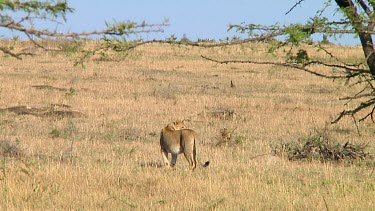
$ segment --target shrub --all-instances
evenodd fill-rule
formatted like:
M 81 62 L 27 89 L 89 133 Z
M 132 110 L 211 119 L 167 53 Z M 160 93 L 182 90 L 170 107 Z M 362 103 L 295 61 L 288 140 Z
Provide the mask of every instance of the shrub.
M 353 144 L 348 141 L 343 143 L 339 143 L 334 141 L 329 137 L 327 133 L 316 133 L 306 137 L 300 138 L 296 141 L 292 141 L 284 142 L 272 148 L 275 155 L 286 157 L 290 160 L 318 160 L 323 162 L 326 161 L 339 161 L 350 160 L 348 161 L 371 159 L 372 157 L 368 152 L 364 152 L 367 146 L 366 144 Z
M 5 157 L 17 157 L 21 155 L 21 151 L 23 151 L 20 149 L 19 142 L 16 140 L 17 141 L 0 140 L 0 156 Z

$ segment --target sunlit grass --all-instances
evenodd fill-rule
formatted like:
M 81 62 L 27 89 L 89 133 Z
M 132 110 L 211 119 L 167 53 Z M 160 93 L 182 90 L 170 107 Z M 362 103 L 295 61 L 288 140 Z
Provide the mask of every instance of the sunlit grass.
M 0 157 L 0 210 L 44 209 L 127 210 L 131 209 L 146 210 L 271 210 L 370 210 L 375 207 L 375 172 L 368 166 L 316 162 L 291 162 L 284 158 L 265 155 L 272 152 L 272 145 L 307 136 L 317 129 L 324 129 L 338 141 L 351 141 L 355 143 L 368 143 L 370 152 L 374 154 L 374 125 L 369 122 L 359 123 L 360 137 L 352 120 L 347 118 L 334 125 L 329 124 L 345 107 L 339 97 L 353 94 L 355 90 L 342 86 L 342 82 L 322 79 L 297 70 L 264 65 L 229 64 L 221 65 L 204 60 L 199 55 L 209 56 L 221 59 L 229 58 L 263 60 L 267 59 L 280 60 L 284 58 L 261 54 L 265 51 L 261 44 L 249 44 L 252 48 L 233 47 L 205 49 L 152 44 L 136 49 L 121 62 L 89 60 L 85 69 L 73 67 L 74 59 L 60 54 L 44 53 L 40 56 L 25 58 L 21 61 L 7 57 L 0 60 L 0 108 L 22 105 L 43 107 L 55 103 L 68 105 L 87 116 L 82 118 L 62 118 L 0 113 L 0 140 L 19 141 L 23 157 Z M 208 169 L 197 168 L 196 172 L 191 172 L 183 156 L 179 156 L 175 170 L 160 168 L 162 161 L 159 144 L 159 133 L 165 124 L 177 119 L 188 119 L 187 125 L 199 133 L 198 158 L 212 161 Z M 333 52 L 342 59 L 362 57 L 361 48 L 332 46 Z M 234 111 L 234 115 L 227 119 L 211 113 L 218 108 L 227 108 Z M 219 144 L 223 127 L 234 133 L 229 144 Z M 34 85 L 48 85 L 62 89 L 35 89 Z M 231 88 L 231 80 L 236 86 Z

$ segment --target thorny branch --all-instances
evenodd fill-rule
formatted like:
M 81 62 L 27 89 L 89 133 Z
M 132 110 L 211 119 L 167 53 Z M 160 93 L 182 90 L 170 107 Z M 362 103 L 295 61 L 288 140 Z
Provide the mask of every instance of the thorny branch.
M 257 37 L 253 38 L 249 38 L 241 40 L 231 41 L 233 42 L 213 43 L 198 42 L 186 41 L 178 41 L 170 39 L 162 40 L 158 40 L 138 41 L 130 42 L 126 45 L 122 46 L 116 46 L 117 49 L 112 48 L 113 50 L 118 51 L 128 51 L 136 48 L 143 45 L 154 43 L 166 44 L 175 45 L 179 45 L 195 47 L 207 48 L 222 47 L 235 45 L 239 45 L 251 42 L 258 42 L 266 40 L 273 37 L 281 35 L 281 32 L 274 32 Z M 94 49 L 90 51 L 86 51 L 84 55 L 80 58 L 77 60 L 76 65 L 80 64 L 82 65 L 85 60 L 92 55 L 94 55 L 96 52 L 104 50 L 108 50 L 109 46 L 101 46 L 99 47 Z
M 318 49 L 323 51 L 331 58 L 338 62 L 343 64 L 343 65 L 348 67 L 350 66 L 359 68 L 362 64 L 363 66 L 363 63 L 351 64 L 347 63 L 343 61 L 342 61 L 330 52 L 324 47 L 321 45 L 319 44 L 317 45 Z M 366 71 L 368 71 L 367 69 Z
M 307 63 L 304 65 L 292 64 L 294 63 L 280 62 L 260 61 L 240 60 L 224 60 L 222 61 L 214 59 L 201 55 L 201 57 L 207 60 L 217 63 L 221 64 L 236 63 L 258 64 L 269 65 L 273 65 L 287 67 L 302 70 L 311 74 L 321 77 L 329 79 L 347 79 L 351 77 L 353 77 L 353 75 L 345 75 L 339 76 L 322 74 L 307 68 L 305 67 L 314 64 L 318 64 L 330 67 L 342 67 L 344 66 L 327 64 L 318 61 L 314 61 Z M 354 69 L 350 68 L 350 70 L 356 70 L 360 71 L 362 70 Z M 345 67 L 348 68 L 350 67 Z
M 198 47 L 208 48 L 217 47 L 222 47 L 227 46 L 245 44 L 243 43 L 258 42 L 263 41 L 268 39 L 271 38 L 282 35 L 282 32 L 274 32 L 276 33 L 272 33 L 253 38 L 249 38 L 241 40 L 232 41 L 232 42 L 215 43 L 185 42 L 178 41 L 162 40 L 151 40 L 147 41 L 137 42 L 129 46 L 129 49 L 132 49 L 142 45 L 153 43 L 172 44 L 189 46 Z
M 334 124 L 338 122 L 341 118 L 348 115 L 353 117 L 356 113 L 364 109 L 374 105 L 375 103 L 375 99 L 373 98 L 365 102 L 362 102 L 359 106 L 354 109 L 350 110 L 346 110 L 342 111 L 338 117 L 333 121 L 330 123 Z M 373 108 L 371 112 L 370 112 L 362 118 L 358 120 L 361 121 L 363 121 L 364 120 L 370 116 L 371 116 L 372 121 L 375 123 L 373 119 L 373 113 L 375 109 Z
M 74 33 L 66 33 L 54 32 L 46 30 L 38 30 L 38 29 L 22 27 L 20 23 L 31 18 L 29 17 L 23 17 L 20 21 L 16 22 L 13 20 L 3 23 L 0 22 L 0 27 L 6 28 L 24 33 L 34 45 L 44 50 L 53 51 L 60 51 L 57 49 L 48 49 L 42 45 L 38 44 L 38 42 L 32 37 L 34 36 L 38 38 L 51 37 L 58 38 L 56 37 L 73 38 L 96 35 L 101 35 L 120 36 L 124 35 L 145 33 L 158 32 L 163 32 L 162 27 L 170 25 L 166 23 L 160 24 L 149 24 L 141 23 L 143 24 L 133 25 L 128 28 L 116 28 L 116 25 L 100 31 L 94 31 Z M 16 53 L 9 50 L 5 48 L 1 48 L 0 50 L 4 53 L 21 60 L 23 55 L 32 55 L 29 53 Z
M 335 28 L 333 29 L 325 28 L 326 26 L 350 24 L 352 22 L 343 21 L 341 22 L 328 22 L 320 25 L 310 26 L 301 26 L 301 30 L 304 31 L 310 31 L 312 35 L 313 34 L 319 33 L 332 34 L 355 34 L 359 33 L 355 30 L 351 29 L 339 29 Z M 270 27 L 259 27 L 255 25 L 250 24 L 249 26 L 233 25 L 230 26 L 233 27 L 237 27 L 235 28 L 240 29 L 243 31 L 249 30 L 253 30 L 270 31 L 279 30 L 281 35 L 285 34 L 285 30 L 283 30 L 280 28 L 274 26 Z M 375 31 L 369 30 L 365 33 L 371 34 L 375 34 Z M 365 21 L 365 23 L 373 24 L 375 24 L 375 22 L 373 21 Z M 362 22 L 358 21 L 354 21 L 354 22 L 359 23 L 364 23 L 362 20 Z
M 99 35 L 107 35 L 115 37 L 123 36 L 127 36 L 131 34 L 135 34 L 155 32 L 163 32 L 163 27 L 168 26 L 166 22 L 159 24 L 149 24 L 145 22 L 139 23 L 128 21 L 115 22 L 114 24 L 106 23 L 106 29 L 83 32 L 67 32 L 69 33 L 55 31 L 47 29 L 36 28 L 34 24 L 35 20 L 60 24 L 62 24 L 59 20 L 66 21 L 66 14 L 74 12 L 74 8 L 69 7 L 67 1 L 47 1 L 41 0 L 27 1 L 3 0 L 0 3 L 0 28 L 3 28 L 25 34 L 34 45 L 44 50 L 51 50 L 42 45 L 37 42 L 38 39 L 51 38 L 78 38 Z M 9 48 L 2 48 L 0 51 L 21 60 L 21 56 L 25 53 L 16 53 Z
M 304 0 L 300 0 L 294 4 L 285 14 L 286 15 L 287 15 L 297 6 L 301 4 Z
M 0 47 L 0 51 L 2 51 L 4 53 L 16 58 L 21 60 L 23 58 L 20 56 L 24 55 L 28 55 L 32 56 L 32 54 L 30 53 L 23 52 L 19 53 L 15 53 L 10 50 L 5 48 L 6 47 Z
M 98 35 L 122 35 L 133 34 L 142 33 L 159 32 L 163 32 L 163 29 L 159 28 L 155 29 L 146 29 L 144 28 L 151 27 L 161 27 L 168 26 L 168 24 L 150 24 L 146 25 L 142 24 L 140 25 L 136 25 L 130 29 L 123 31 L 116 30 L 115 28 L 109 28 L 104 30 L 98 31 L 83 32 L 75 33 L 64 33 L 47 31 L 43 30 L 39 30 L 31 28 L 25 28 L 18 25 L 14 23 L 8 22 L 10 23 L 0 23 L 0 27 L 4 27 L 6 28 L 15 30 L 20 32 L 24 32 L 25 34 L 34 35 L 38 37 L 44 36 L 51 37 L 68 37 L 72 38 L 85 36 Z M 143 28 L 139 30 L 137 30 L 139 28 Z

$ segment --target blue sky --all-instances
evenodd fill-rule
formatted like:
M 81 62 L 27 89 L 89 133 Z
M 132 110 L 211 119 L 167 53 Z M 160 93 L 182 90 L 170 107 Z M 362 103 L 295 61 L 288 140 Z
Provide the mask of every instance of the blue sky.
M 187 1 L 175 0 L 135 0 L 131 1 L 123 0 L 109 0 L 103 1 L 81 0 L 68 0 L 69 5 L 75 9 L 74 13 L 67 16 L 68 20 L 64 25 L 54 26 L 58 31 L 86 31 L 99 30 L 105 28 L 105 21 L 114 22 L 112 21 L 130 20 L 139 22 L 144 21 L 151 23 L 160 23 L 168 17 L 170 26 L 164 28 L 164 33 L 153 33 L 141 35 L 145 39 L 158 39 L 169 37 L 174 34 L 180 39 L 184 33 L 190 39 L 204 38 L 217 39 L 239 35 L 236 33 L 227 33 L 229 23 L 237 24 L 244 22 L 248 23 L 273 24 L 277 22 L 281 24 L 298 23 L 302 23 L 315 14 L 317 10 L 322 9 L 325 1 L 309 0 L 305 0 L 286 16 L 285 13 L 299 0 L 264 0 L 260 1 L 250 0 L 191 0 Z M 357 44 L 356 39 L 347 38 L 342 41 L 343 44 Z M 335 13 L 335 7 L 331 6 L 325 16 L 332 17 Z M 338 15 L 336 13 L 335 18 L 337 19 Z

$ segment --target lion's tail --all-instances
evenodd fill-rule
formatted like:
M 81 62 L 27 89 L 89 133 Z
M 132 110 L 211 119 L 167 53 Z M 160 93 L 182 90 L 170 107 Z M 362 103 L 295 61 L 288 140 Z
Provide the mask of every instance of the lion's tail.
M 202 167 L 208 167 L 210 163 L 210 161 L 206 161 L 204 164 L 200 163 Z
M 202 163 L 198 157 L 197 158 L 196 147 L 196 137 L 194 137 L 194 148 L 193 152 L 194 150 L 194 155 L 196 158 L 196 159 L 201 166 L 204 167 L 204 168 L 209 166 L 210 162 L 211 161 L 206 161 L 203 165 Z

